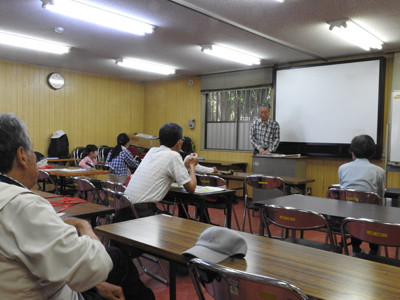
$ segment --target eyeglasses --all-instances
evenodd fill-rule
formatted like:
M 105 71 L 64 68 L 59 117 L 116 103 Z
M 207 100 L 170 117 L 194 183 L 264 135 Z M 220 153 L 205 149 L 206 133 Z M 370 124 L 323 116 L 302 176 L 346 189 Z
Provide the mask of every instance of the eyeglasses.
M 181 138 L 182 142 L 186 141 L 185 140 L 185 138 Z

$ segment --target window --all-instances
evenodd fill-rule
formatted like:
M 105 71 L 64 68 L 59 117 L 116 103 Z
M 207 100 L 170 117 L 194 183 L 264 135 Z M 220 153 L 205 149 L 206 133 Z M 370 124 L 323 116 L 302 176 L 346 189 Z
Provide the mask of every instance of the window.
M 263 103 L 270 103 L 271 99 L 271 86 L 258 88 L 235 90 L 210 92 L 206 93 L 206 119 L 205 142 L 205 149 L 236 150 L 244 151 L 248 150 L 253 150 L 249 138 L 250 127 L 254 119 L 258 118 L 258 107 Z

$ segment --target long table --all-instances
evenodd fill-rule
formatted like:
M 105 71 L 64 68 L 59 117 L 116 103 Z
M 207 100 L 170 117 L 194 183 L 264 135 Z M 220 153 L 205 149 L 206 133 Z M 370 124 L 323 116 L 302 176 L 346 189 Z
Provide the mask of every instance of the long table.
M 85 202 L 76 204 L 70 206 L 65 210 L 63 211 L 64 215 L 60 218 L 66 219 L 65 218 L 73 217 L 85 219 L 90 219 L 92 227 L 96 227 L 96 220 L 98 216 L 102 216 L 114 213 L 116 209 L 109 207 L 89 202 Z M 63 199 L 64 197 L 41 191 L 33 191 L 49 201 Z M 54 209 L 56 212 L 62 208 L 62 206 L 54 206 Z
M 208 160 L 199 160 L 199 164 L 208 167 L 217 167 L 217 169 L 225 171 L 228 171 L 232 169 L 241 171 L 246 172 L 247 166 L 247 162 L 232 162 L 226 161 Z
M 397 207 L 381 206 L 351 201 L 346 201 L 334 199 L 330 199 L 311 196 L 293 195 L 285 196 L 268 199 L 257 202 L 256 205 L 261 207 L 266 204 L 270 204 L 287 207 L 292 207 L 298 209 L 302 209 L 311 210 L 327 216 L 332 216 L 343 219 L 347 217 L 375 219 L 384 222 L 400 223 L 400 208 Z M 264 234 L 263 222 L 260 222 L 260 235 Z
M 190 193 L 186 192 L 183 188 L 171 187 L 164 199 L 174 201 L 174 199 L 178 199 L 183 201 L 189 205 L 195 204 L 199 209 L 199 219 L 201 222 L 205 222 L 204 210 L 206 203 L 206 198 L 220 199 L 225 201 L 227 210 L 226 212 L 227 220 L 226 218 L 228 228 L 231 228 L 231 219 L 232 207 L 236 200 L 236 191 L 234 190 L 226 189 L 221 191 L 217 191 L 204 193 Z M 88 179 L 94 182 L 98 183 L 102 181 L 108 181 L 121 183 L 125 184 L 127 176 L 116 175 L 110 174 L 104 175 L 98 175 L 84 176 L 84 178 Z
M 70 177 L 81 176 L 85 176 L 103 174 L 108 174 L 109 172 L 110 171 L 103 170 L 85 169 L 73 167 L 61 167 L 63 168 L 59 168 L 45 169 L 46 172 L 53 176 L 55 176 L 59 178 L 60 191 L 62 194 L 65 193 L 66 189 L 65 178 Z
M 288 188 L 287 187 L 287 191 L 290 195 L 291 188 L 297 189 L 298 190 L 304 195 L 306 191 L 306 184 L 308 183 L 315 182 L 315 179 L 305 178 L 295 177 L 281 176 L 277 176 L 280 177 L 285 183 L 285 184 Z M 236 181 L 240 181 L 244 183 L 244 179 L 248 176 L 252 175 L 269 176 L 267 175 L 259 174 L 234 172 L 233 174 L 225 174 L 219 173 L 218 176 L 225 179 L 229 185 L 229 180 Z M 243 194 L 244 196 L 244 185 L 239 189 L 243 189 Z
M 399 299 L 400 291 L 398 281 L 400 277 L 400 268 L 321 250 L 254 235 L 247 233 L 239 232 L 246 240 L 248 247 L 248 251 L 245 259 L 229 258 L 220 264 L 251 273 L 269 276 L 288 281 L 302 289 L 309 296 L 318 299 L 336 300 L 340 299 L 349 300 L 364 300 L 373 299 L 388 300 Z M 209 225 L 180 218 L 163 215 L 158 215 L 124 222 L 102 226 L 94 228 L 96 233 L 137 248 L 169 261 L 170 267 L 170 299 L 176 299 L 176 263 L 187 263 L 189 258 L 180 254 L 184 251 L 194 246 L 199 236 Z

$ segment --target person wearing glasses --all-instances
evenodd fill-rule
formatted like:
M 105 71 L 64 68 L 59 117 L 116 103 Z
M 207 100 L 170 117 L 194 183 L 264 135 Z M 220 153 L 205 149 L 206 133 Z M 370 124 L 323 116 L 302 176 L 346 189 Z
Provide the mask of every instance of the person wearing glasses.
M 156 203 L 164 199 L 170 188 L 173 182 L 183 186 L 187 192 L 194 193 L 197 183 L 195 172 L 195 167 L 198 162 L 198 157 L 196 153 L 191 154 L 190 158 L 185 165 L 181 157 L 180 152 L 183 142 L 183 130 L 178 124 L 172 123 L 166 123 L 160 128 L 159 133 L 160 147 L 155 147 L 151 148 L 144 158 L 135 172 L 131 177 L 125 193 L 130 199 L 134 205 L 140 217 L 151 215 L 157 213 Z

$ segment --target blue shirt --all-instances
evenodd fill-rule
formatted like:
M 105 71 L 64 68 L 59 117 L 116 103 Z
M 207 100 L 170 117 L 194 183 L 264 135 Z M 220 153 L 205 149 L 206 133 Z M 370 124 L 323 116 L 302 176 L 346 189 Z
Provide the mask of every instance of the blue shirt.
M 371 163 L 370 163 L 368 159 L 362 158 L 364 159 L 357 159 L 351 162 L 344 164 L 340 166 L 338 172 L 340 184 L 340 188 L 345 189 L 350 189 L 368 192 L 372 192 L 376 193 L 383 199 L 385 188 L 385 180 L 386 176 L 385 171 L 381 168 Z
M 131 172 L 129 168 L 136 169 L 140 163 L 136 160 L 135 160 L 131 152 L 127 150 L 124 146 L 118 156 L 113 158 L 110 162 L 110 159 L 112 153 L 112 149 L 109 153 L 106 160 L 106 164 L 110 166 L 115 170 L 115 174 L 118 175 L 123 175 L 127 176 L 132 173 Z
M 280 140 L 280 128 L 278 122 L 270 118 L 269 117 L 265 124 L 263 124 L 262 120 L 258 119 L 254 121 L 250 129 L 250 141 L 253 147 L 257 150 L 261 148 L 270 152 L 275 152 L 278 147 Z

